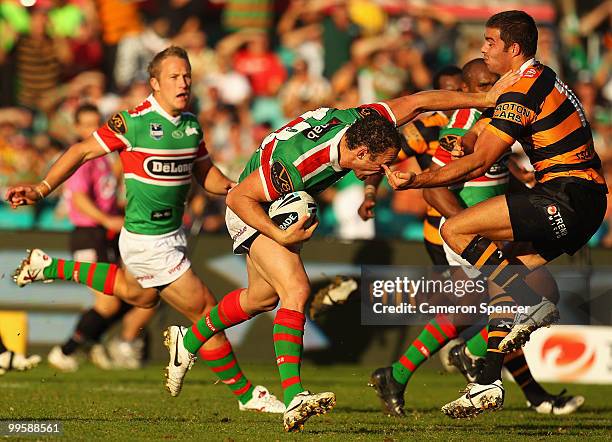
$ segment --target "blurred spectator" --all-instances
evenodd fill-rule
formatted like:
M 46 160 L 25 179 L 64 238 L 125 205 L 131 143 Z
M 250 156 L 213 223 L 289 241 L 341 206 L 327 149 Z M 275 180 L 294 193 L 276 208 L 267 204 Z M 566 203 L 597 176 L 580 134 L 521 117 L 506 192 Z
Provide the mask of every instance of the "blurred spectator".
M 256 29 L 264 32 L 268 32 L 272 23 L 273 15 L 273 0 L 226 0 L 226 4 L 223 15 L 223 22 L 226 30 L 231 32 Z
M 27 10 L 18 2 L 0 1 L 0 106 L 9 106 L 15 104 L 15 89 L 16 83 L 14 77 L 14 57 L 10 57 L 20 34 L 24 34 L 28 32 L 30 24 L 30 20 Z
M 51 37 L 49 33 L 49 23 L 48 10 L 42 6 L 31 9 L 29 34 L 20 36 L 17 41 L 14 49 L 15 57 L 16 80 L 18 85 L 17 94 L 17 102 L 21 105 L 28 106 L 35 109 L 47 111 L 52 103 L 51 96 L 59 85 L 62 71 L 62 65 L 69 57 L 69 49 L 63 39 Z
M 219 43 L 218 48 L 220 56 L 232 59 L 235 70 L 248 78 L 255 96 L 271 96 L 276 94 L 286 78 L 286 71 L 279 58 L 269 47 L 269 38 L 263 31 L 244 31 L 231 34 Z
M 331 104 L 330 96 L 331 90 L 330 84 L 325 78 L 313 76 L 309 73 L 306 62 L 301 59 L 296 59 L 293 66 L 293 71 L 291 76 L 280 91 L 279 96 L 283 112 L 286 118 L 290 119 L 305 112 L 322 106 Z
M 148 27 L 144 28 L 141 32 L 130 34 L 121 39 L 117 46 L 116 61 L 115 63 L 114 74 L 115 85 L 121 90 L 129 86 L 133 81 L 138 80 L 148 79 L 147 67 L 153 56 L 169 45 L 168 37 L 170 28 L 168 19 L 160 17 L 153 20 Z
M 142 31 L 142 25 L 140 19 L 137 2 L 120 0 L 96 0 L 97 13 L 99 18 L 102 32 L 102 40 L 104 47 L 103 71 L 106 75 L 109 82 L 108 87 L 114 89 L 114 83 L 113 85 L 116 54 L 118 45 L 121 39 L 131 34 L 135 34 Z
M 328 2 L 324 1 L 313 1 L 312 8 L 326 9 L 327 14 L 322 23 L 322 40 L 324 51 L 324 76 L 329 79 L 346 63 L 350 60 L 350 49 L 354 39 L 359 35 L 359 29 L 355 24 L 351 22 L 346 5 L 341 1 Z M 330 3 L 335 5 L 329 7 Z

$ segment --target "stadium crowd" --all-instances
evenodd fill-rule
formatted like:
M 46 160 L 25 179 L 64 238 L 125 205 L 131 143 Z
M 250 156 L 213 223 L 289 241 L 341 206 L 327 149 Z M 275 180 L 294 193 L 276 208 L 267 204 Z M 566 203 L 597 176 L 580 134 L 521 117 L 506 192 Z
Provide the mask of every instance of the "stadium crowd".
M 204 129 L 207 146 L 216 164 L 235 180 L 249 157 L 268 133 L 304 111 L 323 106 L 346 108 L 431 88 L 434 73 L 447 65 L 461 65 L 480 54 L 482 20 L 465 21 L 443 2 L 387 0 L 229 0 L 223 1 L 157 0 L 132 1 L 114 0 L 1 0 L 0 5 L 0 189 L 17 183 L 39 181 L 50 163 L 75 140 L 74 112 L 84 101 L 96 105 L 105 119 L 118 110 L 136 106 L 149 94 L 146 69 L 150 57 L 172 43 L 187 48 L 192 65 L 194 100 L 192 107 Z M 575 90 L 585 109 L 594 132 L 595 147 L 609 175 L 612 167 L 612 1 L 582 2 L 560 1 L 551 20 L 541 20 L 538 59 L 553 68 Z M 376 226 L 359 221 L 356 211 L 363 198 L 363 184 L 350 175 L 320 197 L 324 208 L 320 233 L 349 237 L 389 236 L 420 240 L 426 207 L 419 190 L 389 193 L 388 201 L 377 206 Z M 10 213 L 7 205 L 0 205 L 1 228 L 68 228 L 61 202 L 56 200 L 29 213 L 24 209 Z M 205 231 L 223 231 L 223 201 L 199 191 L 192 194 L 186 222 Z M 604 226 L 590 244 L 612 248 L 612 210 L 608 212 Z M 485 3 L 479 0 L 465 0 L 464 5 Z M 409 159 L 406 167 L 415 167 L 417 161 Z

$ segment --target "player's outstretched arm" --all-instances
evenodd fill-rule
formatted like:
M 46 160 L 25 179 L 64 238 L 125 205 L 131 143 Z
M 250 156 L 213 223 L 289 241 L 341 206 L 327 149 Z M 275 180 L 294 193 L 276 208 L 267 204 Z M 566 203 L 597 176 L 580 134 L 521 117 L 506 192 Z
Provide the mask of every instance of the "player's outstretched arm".
M 236 183 L 231 180 L 227 177 L 214 165 L 209 156 L 208 158 L 198 161 L 194 165 L 194 170 L 193 172 L 197 182 L 208 192 L 219 195 L 226 195 L 231 188 L 235 186 Z
M 387 166 L 383 165 L 390 185 L 395 190 L 402 190 L 410 188 L 424 188 L 446 186 L 471 180 L 483 175 L 492 165 L 509 147 L 510 143 L 500 138 L 489 130 L 485 130 L 477 139 L 473 154 L 467 155 L 454 161 L 435 171 L 427 171 L 417 175 L 411 172 L 405 173 L 390 170 Z
M 520 77 L 519 73 L 508 72 L 498 80 L 492 88 L 487 92 L 477 93 L 473 93 L 439 90 L 425 91 L 391 100 L 385 101 L 395 116 L 397 121 L 397 126 L 400 126 L 410 121 L 421 113 L 426 111 L 445 110 L 452 110 L 464 108 L 486 108 L 495 106 L 497 100 L 503 91 L 515 83 Z
M 307 216 L 302 217 L 297 223 L 291 226 L 286 230 L 281 230 L 270 218 L 260 204 L 267 201 L 258 169 L 249 175 L 229 192 L 226 201 L 227 205 L 242 221 L 283 246 L 291 246 L 309 240 L 318 225 L 318 221 L 308 228 L 304 230 L 304 225 L 308 218 Z
M 59 159 L 52 165 L 45 178 L 39 184 L 31 184 L 9 187 L 4 197 L 13 208 L 23 205 L 28 205 L 33 204 L 44 198 L 64 182 L 68 178 L 83 164 L 87 161 L 101 156 L 107 153 L 94 137 L 90 136 L 85 140 L 73 145 L 61 155 Z

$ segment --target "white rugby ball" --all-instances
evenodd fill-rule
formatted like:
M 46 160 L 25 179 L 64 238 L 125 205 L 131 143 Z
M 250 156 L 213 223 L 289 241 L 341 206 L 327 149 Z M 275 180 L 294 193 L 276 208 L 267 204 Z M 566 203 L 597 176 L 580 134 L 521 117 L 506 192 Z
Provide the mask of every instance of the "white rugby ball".
M 303 191 L 298 191 L 287 194 L 276 200 L 272 203 L 268 210 L 268 214 L 275 224 L 279 226 L 282 230 L 285 230 L 295 223 L 306 214 L 310 214 L 310 218 L 305 225 L 306 228 L 312 225 L 316 220 L 317 206 L 313 198 L 307 193 Z

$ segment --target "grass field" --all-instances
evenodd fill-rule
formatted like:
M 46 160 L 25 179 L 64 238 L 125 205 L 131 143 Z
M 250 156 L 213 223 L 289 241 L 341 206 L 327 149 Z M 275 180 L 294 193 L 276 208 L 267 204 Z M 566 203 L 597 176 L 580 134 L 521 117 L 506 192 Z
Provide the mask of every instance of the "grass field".
M 172 398 L 162 389 L 162 366 L 150 366 L 140 371 L 103 372 L 87 365 L 75 374 L 58 374 L 45 365 L 29 373 L 10 373 L 0 378 L 0 419 L 60 419 L 64 426 L 64 440 L 136 440 L 265 441 L 288 440 L 305 441 L 310 440 L 333 441 L 360 440 L 386 441 L 419 440 L 458 440 L 462 441 L 542 439 L 583 440 L 610 440 L 612 415 L 611 387 L 571 385 L 571 392 L 586 396 L 586 403 L 578 413 L 565 417 L 543 416 L 526 409 L 522 395 L 515 385 L 507 382 L 506 405 L 503 411 L 484 415 L 469 421 L 454 421 L 441 414 L 439 409 L 442 404 L 457 397 L 464 384 L 459 376 L 424 370 L 413 377 L 406 394 L 408 417 L 401 419 L 383 416 L 379 411 L 379 403 L 373 391 L 365 385 L 371 368 L 356 366 L 314 367 L 307 363 L 303 373 L 306 386 L 314 391 L 333 390 L 338 396 L 337 406 L 329 415 L 311 418 L 302 434 L 284 434 L 279 416 L 238 411 L 237 402 L 230 398 L 225 386 L 214 383 L 212 375 L 204 367 L 196 365 L 189 375 L 180 398 Z M 244 367 L 253 382 L 265 384 L 280 395 L 280 388 L 275 367 L 248 364 Z M 557 391 L 562 387 L 548 384 L 549 391 Z

